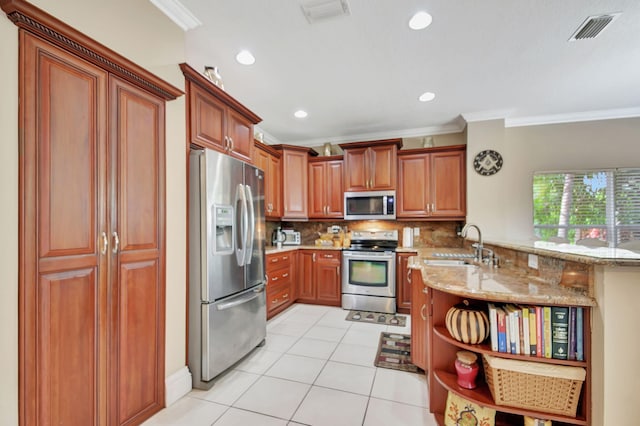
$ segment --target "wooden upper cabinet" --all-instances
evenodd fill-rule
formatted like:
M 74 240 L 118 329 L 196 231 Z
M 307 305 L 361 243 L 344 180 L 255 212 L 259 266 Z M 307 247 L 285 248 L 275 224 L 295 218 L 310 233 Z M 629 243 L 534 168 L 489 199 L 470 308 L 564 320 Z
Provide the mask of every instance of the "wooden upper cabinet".
M 315 151 L 309 148 L 289 145 L 275 145 L 271 146 L 282 153 L 281 160 L 281 171 L 282 219 L 297 220 L 308 220 L 308 213 L 308 159 L 310 155 L 318 155 Z
M 458 219 L 464 219 L 466 212 L 466 198 L 465 145 L 443 147 L 406 150 L 398 152 L 398 167 L 397 218 L 426 218 L 439 220 Z
M 396 190 L 397 160 L 397 152 L 402 146 L 402 139 L 392 139 L 390 140 L 350 143 L 338 145 L 344 150 L 345 191 Z
M 253 126 L 261 121 L 259 117 L 187 64 L 179 64 L 186 79 L 186 90 L 188 99 L 187 106 L 188 139 L 191 144 L 220 151 L 247 162 L 253 162 Z
M 336 157 L 319 157 L 309 160 L 309 218 L 339 218 L 343 217 L 343 208 L 344 204 L 343 197 L 344 192 L 343 187 L 344 176 L 343 167 L 343 159 Z
M 265 217 L 267 220 L 272 219 L 279 220 L 282 216 L 281 171 L 281 152 L 275 150 L 270 146 L 256 140 L 254 152 L 254 161 L 255 165 L 263 170 L 265 174 Z

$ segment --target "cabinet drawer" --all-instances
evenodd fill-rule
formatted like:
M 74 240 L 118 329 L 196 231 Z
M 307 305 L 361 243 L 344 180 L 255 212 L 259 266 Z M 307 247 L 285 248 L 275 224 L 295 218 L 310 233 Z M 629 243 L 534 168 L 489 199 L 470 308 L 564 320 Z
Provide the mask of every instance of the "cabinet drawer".
M 341 258 L 341 252 L 339 251 L 317 251 L 317 254 L 318 258 L 328 262 L 334 261 L 338 263 L 340 262 Z
M 267 265 L 266 266 L 267 273 L 274 270 L 282 268 L 288 268 L 291 263 L 291 253 L 281 253 L 277 254 L 270 254 L 266 256 L 266 261 Z
M 291 299 L 291 287 L 289 282 L 283 282 L 278 284 L 270 285 L 267 289 L 267 311 L 270 311 L 279 307 L 284 304 L 288 303 Z
M 279 269 L 267 272 L 268 283 L 267 281 L 267 289 L 270 286 L 274 286 L 278 284 L 285 283 L 291 283 L 291 273 L 290 268 L 279 268 Z

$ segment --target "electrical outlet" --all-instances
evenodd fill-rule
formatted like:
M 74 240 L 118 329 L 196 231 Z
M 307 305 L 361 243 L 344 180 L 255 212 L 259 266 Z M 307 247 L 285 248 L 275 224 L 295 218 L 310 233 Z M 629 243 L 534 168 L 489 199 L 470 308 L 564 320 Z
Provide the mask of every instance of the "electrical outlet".
M 413 232 L 414 236 L 420 236 L 420 229 L 419 227 L 415 227 L 414 229 L 413 227 Z
M 538 256 L 534 254 L 528 254 L 528 266 L 533 269 L 538 269 Z

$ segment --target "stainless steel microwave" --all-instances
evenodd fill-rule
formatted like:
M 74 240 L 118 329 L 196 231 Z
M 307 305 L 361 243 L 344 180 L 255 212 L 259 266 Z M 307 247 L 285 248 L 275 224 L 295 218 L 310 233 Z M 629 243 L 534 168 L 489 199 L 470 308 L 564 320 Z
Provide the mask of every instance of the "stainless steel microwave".
M 365 220 L 369 219 L 382 220 L 392 220 L 396 219 L 396 195 L 395 191 L 367 191 L 363 192 L 344 192 L 344 220 Z

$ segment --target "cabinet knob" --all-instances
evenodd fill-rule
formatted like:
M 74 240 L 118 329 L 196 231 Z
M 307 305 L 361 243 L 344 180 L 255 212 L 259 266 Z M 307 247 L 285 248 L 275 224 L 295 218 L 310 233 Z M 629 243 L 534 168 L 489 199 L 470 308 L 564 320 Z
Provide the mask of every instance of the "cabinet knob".
M 282 276 L 284 278 L 288 277 L 290 275 L 287 273 L 283 273 Z
M 407 280 L 410 285 L 412 281 L 411 280 L 411 269 L 407 269 Z
M 106 234 L 107 233 L 103 231 L 101 234 L 102 245 L 101 254 L 104 255 L 106 254 L 108 247 L 108 239 Z
M 112 234 L 114 242 L 113 248 L 112 250 L 113 254 L 118 253 L 119 247 L 119 237 L 117 232 L 113 232 Z

